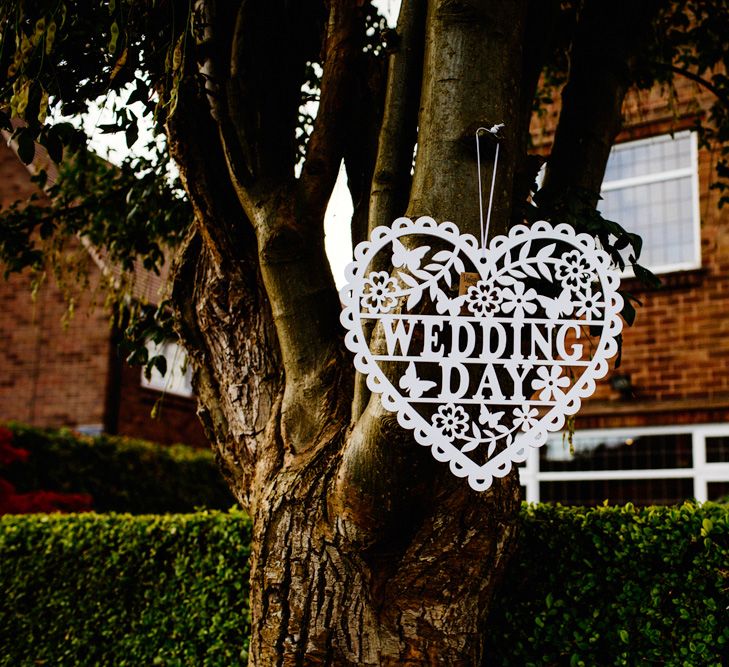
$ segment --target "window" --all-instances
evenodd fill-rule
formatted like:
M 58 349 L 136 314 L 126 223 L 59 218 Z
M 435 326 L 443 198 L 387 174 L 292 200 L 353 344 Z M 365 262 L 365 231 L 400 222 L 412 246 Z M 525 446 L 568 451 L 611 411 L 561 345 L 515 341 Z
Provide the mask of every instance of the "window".
M 183 348 L 178 344 L 169 340 L 157 345 L 149 340 L 146 345 L 150 357 L 161 355 L 167 360 L 167 371 L 164 376 L 154 367 L 148 381 L 143 368 L 141 378 L 141 385 L 146 388 L 180 396 L 191 397 L 193 393 L 191 379 L 192 374 L 190 366 L 187 362 L 187 356 Z
M 729 495 L 729 424 L 703 424 L 701 425 L 577 431 L 573 439 L 574 454 L 570 453 L 568 444 L 559 433 L 551 437 L 545 446 L 531 451 L 525 467 L 520 470 L 521 484 L 526 487 L 526 499 L 531 502 L 541 501 L 580 505 L 597 505 L 608 499 L 613 505 L 631 501 L 636 504 L 673 504 L 692 498 L 700 501 L 720 499 Z
M 599 208 L 605 218 L 616 221 L 629 231 L 639 234 L 644 241 L 640 263 L 658 273 L 699 267 L 701 262 L 698 181 L 697 139 L 695 134 L 687 131 L 671 135 L 666 135 L 620 144 L 612 149 L 607 165 L 601 193 L 602 197 Z

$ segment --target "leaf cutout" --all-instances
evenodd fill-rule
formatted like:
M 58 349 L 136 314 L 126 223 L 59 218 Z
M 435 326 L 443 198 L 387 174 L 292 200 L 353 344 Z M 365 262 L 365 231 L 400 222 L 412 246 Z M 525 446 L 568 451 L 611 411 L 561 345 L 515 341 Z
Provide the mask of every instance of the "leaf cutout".
M 416 289 L 410 294 L 408 298 L 406 304 L 406 308 L 411 311 L 419 302 L 421 298 L 423 293 L 422 289 Z
M 528 263 L 521 264 L 522 269 L 527 276 L 538 279 L 540 278 L 539 274 L 535 268 Z
M 544 261 L 549 258 L 551 258 L 554 251 L 556 247 L 556 243 L 552 243 L 539 250 L 535 258 L 539 261 Z
M 402 282 L 411 287 L 418 287 L 418 282 L 411 276 L 403 272 L 398 272 L 398 276 Z
M 519 262 L 526 262 L 529 252 L 531 248 L 531 240 L 530 240 L 522 246 L 519 255 Z
M 436 309 L 439 314 L 445 314 L 449 309 L 450 300 L 447 296 L 442 290 L 438 290 L 436 297 Z
M 469 440 L 461 446 L 460 451 L 463 453 L 469 452 L 475 449 L 480 444 L 478 440 Z
M 441 250 L 433 255 L 432 259 L 437 262 L 445 262 L 451 259 L 453 251 L 445 250 Z
M 490 442 L 487 452 L 487 457 L 489 457 L 490 458 L 493 454 L 495 450 L 496 446 L 496 441 L 495 439 Z
M 552 281 L 553 279 L 549 265 L 542 261 L 538 261 L 537 267 L 542 274 L 547 280 Z
M 456 272 L 460 274 L 465 272 L 465 266 L 463 262 L 459 257 L 455 256 L 453 259 L 453 265 Z

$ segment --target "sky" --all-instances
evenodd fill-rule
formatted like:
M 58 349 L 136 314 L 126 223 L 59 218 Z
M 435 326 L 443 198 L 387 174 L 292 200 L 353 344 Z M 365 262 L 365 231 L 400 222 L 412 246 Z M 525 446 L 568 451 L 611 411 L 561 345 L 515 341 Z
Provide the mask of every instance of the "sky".
M 324 225 L 325 229 L 325 246 L 337 287 L 341 288 L 344 283 L 344 268 L 352 259 L 352 251 L 350 225 L 353 209 L 352 201 L 346 186 L 346 172 L 342 164 L 337 182 L 333 191 L 325 217 Z M 387 19 L 391 28 L 395 26 L 400 5 L 400 0 L 374 0 L 374 4 Z M 393 221 L 383 221 L 384 225 Z
M 344 283 L 344 268 L 352 259 L 350 224 L 353 211 L 352 200 L 346 185 L 346 172 L 342 164 L 325 216 L 324 224 L 325 236 L 325 246 L 337 287 L 341 288 Z M 110 108 L 98 106 L 91 106 L 83 121 L 84 127 L 90 139 L 90 147 L 108 160 L 117 164 L 130 152 L 126 145 L 123 133 L 103 134 L 98 130 L 99 126 L 113 122 L 113 116 Z M 395 26 L 400 6 L 400 0 L 373 0 L 373 3 L 387 19 L 391 28 Z M 149 140 L 152 134 L 152 127 L 140 127 L 140 138 L 131 149 L 137 153 Z M 130 108 L 138 113 L 142 114 L 142 103 L 136 103 Z M 382 221 L 386 224 L 392 221 Z

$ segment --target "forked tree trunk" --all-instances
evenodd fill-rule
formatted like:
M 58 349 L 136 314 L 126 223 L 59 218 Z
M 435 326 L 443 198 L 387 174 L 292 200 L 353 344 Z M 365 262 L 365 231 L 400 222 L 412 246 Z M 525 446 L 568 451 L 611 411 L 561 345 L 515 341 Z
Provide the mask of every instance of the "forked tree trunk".
M 482 659 L 488 607 L 513 543 L 520 488 L 515 473 L 497 482 L 488 492 L 476 493 L 420 448 L 354 375 L 338 321 L 339 303 L 323 249 L 323 215 L 347 141 L 372 134 L 349 124 L 357 97 L 362 52 L 356 27 L 356 2 L 331 0 L 326 22 L 320 107 L 301 177 L 294 180 L 290 163 L 300 72 L 306 60 L 315 59 L 319 44 L 307 45 L 303 36 L 318 25 L 317 3 L 276 2 L 231 4 L 197 0 L 194 58 L 204 76 L 204 91 L 192 72 L 182 84 L 168 135 L 196 214 L 197 231 L 189 238 L 177 269 L 174 294 L 183 339 L 193 358 L 201 415 L 233 490 L 253 518 L 251 665 L 478 665 Z M 525 35 L 537 36 L 542 22 L 560 3 L 533 12 L 527 26 L 527 0 L 405 0 L 397 49 L 392 53 L 376 164 L 363 160 L 361 177 L 373 181 L 368 227 L 391 223 L 408 200 L 407 214 L 454 221 L 465 232 L 479 234 L 475 128 L 505 123 L 494 202 L 492 235 L 507 228 L 524 165 L 527 127 L 543 49 L 531 41 L 522 51 Z M 494 152 L 484 143 L 485 183 Z M 417 159 L 412 180 L 409 175 L 417 122 Z

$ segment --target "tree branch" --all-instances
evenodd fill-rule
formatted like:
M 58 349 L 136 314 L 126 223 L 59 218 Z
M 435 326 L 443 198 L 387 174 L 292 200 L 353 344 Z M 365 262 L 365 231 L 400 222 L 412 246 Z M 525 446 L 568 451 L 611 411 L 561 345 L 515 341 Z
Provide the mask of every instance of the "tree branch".
M 341 0 L 331 5 L 319 124 L 311 138 L 308 165 L 299 183 L 294 180 L 294 135 L 306 60 L 316 60 L 309 41 L 320 34 L 312 25 L 318 21 L 317 0 L 292 4 L 283 0 L 264 3 L 244 2 L 231 19 L 227 4 L 199 0 L 197 43 L 210 106 L 220 133 L 230 175 L 245 216 L 254 226 L 262 281 L 271 306 L 285 374 L 285 388 L 280 417 L 281 440 L 288 453 L 300 453 L 316 443 L 326 421 L 334 419 L 329 411 L 332 390 L 346 380 L 349 365 L 342 364 L 343 347 L 338 319 L 340 307 L 323 246 L 323 215 L 342 153 L 342 113 L 347 95 L 347 63 L 355 49 L 350 39 L 354 18 L 352 3 Z
M 518 120 L 519 128 L 518 135 L 521 141 L 514 179 L 514 210 L 512 218 L 515 224 L 523 221 L 523 206 L 526 205 L 538 172 L 544 160 L 539 156 L 532 156 L 527 153 L 531 143 L 529 131 L 536 95 L 543 70 L 553 42 L 554 34 L 561 9 L 561 2 L 557 0 L 529 0 L 525 25 L 524 46 L 521 80 L 521 96 Z
M 691 71 L 668 63 L 654 61 L 653 64 L 666 70 L 685 77 L 697 83 L 715 95 L 718 100 L 729 109 L 729 96 L 710 81 Z
M 356 4 L 350 0 L 331 0 L 324 50 L 320 100 L 297 190 L 297 212 L 299 217 L 311 224 L 323 225 L 324 213 L 336 179 L 344 150 L 347 117 L 350 113 L 354 90 L 353 74 L 356 69 L 356 60 L 360 50 L 356 27 Z
M 281 428 L 284 444 L 290 452 L 300 454 L 318 443 L 324 429 L 350 413 L 349 400 L 343 401 L 342 387 L 350 385 L 353 374 L 350 364 L 343 362 L 345 354 L 339 322 L 340 306 L 324 249 L 323 236 L 323 218 L 343 154 L 347 115 L 351 101 L 353 65 L 359 50 L 356 38 L 356 7 L 350 0 L 336 0 L 331 3 L 326 37 L 320 103 L 301 176 L 297 183 L 273 196 L 261 196 L 254 218 L 260 250 L 259 254 L 263 279 L 272 304 L 286 375 L 286 388 L 282 405 Z
M 549 158 L 543 187 L 538 198 L 540 206 L 551 207 L 578 192 L 590 208 L 596 207 L 609 153 L 622 122 L 622 103 L 630 84 L 639 48 L 647 37 L 651 22 L 657 10 L 658 2 L 631 3 L 627 2 L 614 3 L 603 0 L 586 4 L 580 17 L 570 59 L 569 79 L 562 93 L 562 108 L 551 154 Z
M 377 154 L 371 186 L 367 225 L 352 225 L 352 241 L 353 247 L 365 238 L 376 226 L 389 223 L 404 212 L 409 198 L 413 153 L 417 135 L 417 123 L 422 75 L 426 6 L 425 0 L 403 0 L 398 18 L 396 41 L 388 60 L 388 74 L 386 87 L 385 106 L 379 136 Z M 359 419 L 367 405 L 370 395 L 365 378 L 360 374 L 356 375 L 352 414 L 353 421 Z M 372 323 L 366 323 L 367 335 L 371 332 Z
M 176 308 L 180 336 L 193 361 L 195 390 L 199 400 L 199 412 L 224 470 L 244 507 L 251 507 L 255 471 L 269 470 L 279 465 L 282 453 L 265 436 L 266 426 L 277 417 L 276 405 L 283 388 L 278 343 L 268 299 L 261 288 L 256 241 L 252 227 L 248 224 L 231 183 L 217 128 L 192 75 L 181 81 L 176 112 L 168 119 L 167 132 L 171 152 L 178 165 L 195 214 L 196 233 L 188 238 L 176 264 L 172 298 Z
M 418 154 L 410 198 L 409 214 L 431 214 L 438 220 L 452 220 L 471 233 L 478 231 L 478 193 L 472 128 L 518 116 L 518 95 L 515 90 L 521 73 L 521 43 L 525 2 L 500 3 L 495 0 L 440 0 L 429 5 L 418 138 Z M 395 416 L 382 408 L 379 396 L 373 395 L 355 426 L 344 450 L 332 504 L 342 518 L 350 540 L 366 544 L 384 544 L 386 536 L 403 529 L 408 517 L 433 511 L 433 497 L 453 481 L 425 448 L 414 447 L 412 433 L 401 429 Z M 508 129 L 497 184 L 496 228 L 505 228 L 509 220 L 511 185 L 518 128 L 513 122 Z M 473 502 L 487 502 L 490 494 L 484 494 Z M 457 54 L 449 45 L 459 43 Z
M 396 216 L 404 214 L 409 196 L 413 153 L 417 135 L 417 120 L 422 80 L 426 6 L 425 0 L 404 0 L 401 6 L 397 27 L 397 41 L 388 60 L 388 75 L 384 114 L 379 138 L 377 158 L 370 199 L 369 231 L 382 224 L 389 224 Z

